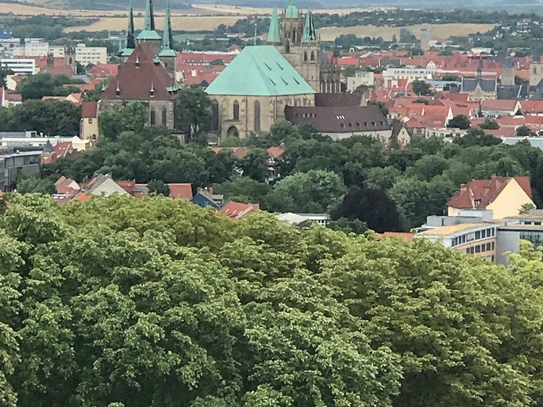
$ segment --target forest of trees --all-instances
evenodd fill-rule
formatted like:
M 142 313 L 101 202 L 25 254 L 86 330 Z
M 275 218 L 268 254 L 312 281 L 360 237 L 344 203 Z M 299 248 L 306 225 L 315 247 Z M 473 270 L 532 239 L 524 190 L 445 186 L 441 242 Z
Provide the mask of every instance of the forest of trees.
M 244 145 L 251 150 L 243 159 L 239 159 L 227 148 L 217 154 L 207 147 L 206 139 L 198 135 L 184 146 L 163 127 L 145 127 L 145 112 L 141 105 L 133 102 L 119 112 L 101 115 L 101 138 L 98 148 L 61 159 L 43 167 L 40 176 L 51 184 L 63 175 L 79 182 L 90 179 L 95 173 L 109 173 L 117 180 L 134 180 L 144 183 L 154 180 L 191 183 L 194 188 L 212 186 L 227 199 L 260 204 L 263 209 L 272 212 L 329 212 L 333 219 L 345 219 L 362 221 L 375 231 L 398 230 L 407 231 L 424 223 L 427 216 L 444 214 L 447 202 L 462 184 L 472 179 L 485 179 L 493 176 L 530 176 L 535 203 L 541 207 L 543 194 L 543 151 L 524 142 L 512 146 L 501 144 L 499 139 L 485 134 L 482 129 L 470 129 L 467 135 L 451 143 L 435 138 L 415 138 L 405 149 L 391 143 L 386 149 L 375 138 L 359 136 L 337 141 L 322 135 L 309 126 L 293 126 L 286 122 L 275 123 L 270 133 L 243 140 L 235 138 L 223 140 L 223 146 Z M 274 169 L 278 175 L 271 182 L 266 148 L 281 145 L 285 146 L 285 151 Z M 196 121 L 207 114 L 195 111 L 190 115 Z M 27 185 L 39 185 L 38 191 L 46 189 L 42 183 L 28 181 Z
M 13 195 L 1 200 L 0 241 L 0 405 L 10 407 L 88 406 L 129 407 L 326 407 L 349 406 L 388 407 L 470 407 L 543 405 L 542 387 L 543 367 L 543 294 L 541 253 L 525 245 L 508 269 L 418 238 L 410 244 L 392 238 L 376 242 L 371 234 L 356 237 L 316 226 L 300 230 L 275 220 L 271 214 L 259 213 L 237 222 L 184 201 L 157 198 L 136 199 L 118 196 L 59 206 L 46 195 Z

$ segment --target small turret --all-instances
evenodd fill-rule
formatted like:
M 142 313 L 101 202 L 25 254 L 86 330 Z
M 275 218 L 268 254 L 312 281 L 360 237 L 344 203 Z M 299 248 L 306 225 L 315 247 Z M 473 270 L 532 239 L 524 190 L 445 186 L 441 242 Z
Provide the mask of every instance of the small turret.
M 272 44 L 279 44 L 282 42 L 281 40 L 279 20 L 276 7 L 275 9 L 274 7 L 272 14 L 270 22 L 270 25 L 267 38 L 267 43 Z

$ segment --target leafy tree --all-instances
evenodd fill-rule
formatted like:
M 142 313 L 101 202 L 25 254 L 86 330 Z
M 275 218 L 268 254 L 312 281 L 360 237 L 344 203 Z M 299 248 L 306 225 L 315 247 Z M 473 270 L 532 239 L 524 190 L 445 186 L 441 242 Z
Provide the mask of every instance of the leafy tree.
M 455 138 L 452 142 L 466 148 L 466 147 L 481 146 L 479 147 L 491 146 L 501 144 L 501 139 L 500 139 L 491 135 L 486 135 L 482 129 L 469 129 L 464 136 Z
M 531 128 L 525 125 L 521 125 L 523 126 L 519 126 L 516 130 L 516 133 L 517 137 L 535 137 L 536 135 L 531 129 Z
M 249 177 L 257 181 L 263 181 L 267 180 L 269 173 L 267 161 L 268 157 L 267 151 L 263 149 L 251 149 L 240 162 L 240 168 L 242 171 L 243 176 Z
M 299 172 L 286 177 L 278 182 L 273 189 L 273 195 L 281 198 L 282 207 L 278 207 L 278 211 L 284 212 L 321 213 L 325 213 L 333 209 L 343 197 L 346 192 L 346 189 L 340 177 L 336 174 L 332 172 L 320 170 L 312 170 L 306 173 Z
M 50 195 L 56 192 L 56 189 L 54 184 L 51 180 L 46 178 L 44 179 L 38 177 L 32 176 L 34 177 L 23 177 L 17 181 L 17 192 L 22 194 L 33 193 L 38 193 Z
M 429 105 L 429 101 L 426 99 L 422 98 L 418 98 L 413 101 L 413 103 L 420 104 Z
M 531 203 L 524 203 L 526 204 L 522 204 L 519 210 L 519 215 L 525 215 L 529 214 L 532 209 L 535 209 L 535 205 Z
M 332 220 L 338 220 L 342 218 L 346 218 L 350 220 L 358 220 L 365 223 L 371 229 L 381 233 L 387 231 L 399 231 L 403 230 L 400 218 L 394 201 L 388 197 L 384 191 L 379 189 L 362 189 L 354 186 L 351 187 L 341 203 L 331 214 Z
M 467 117 L 468 116 L 462 115 L 457 115 L 450 120 L 447 125 L 448 128 L 468 129 L 471 127 L 471 123 Z
M 329 220 L 327 226 L 331 230 L 341 231 L 347 234 L 353 233 L 360 235 L 366 233 L 368 230 L 368 226 L 363 222 L 358 219 L 340 218 L 336 220 Z
M 179 128 L 188 133 L 190 137 L 194 137 L 202 132 L 208 130 L 211 120 L 211 101 L 203 89 L 199 86 L 193 85 L 193 86 L 180 90 L 178 101 L 179 109 Z
M 415 81 L 411 82 L 412 88 L 414 93 L 419 96 L 426 96 L 431 94 L 431 85 L 427 83 L 423 80 L 413 80 Z
M 478 126 L 482 129 L 488 129 L 490 130 L 499 129 L 500 127 L 496 120 L 490 118 L 486 118 L 484 122 Z
M 147 185 L 147 187 L 149 191 L 149 193 L 157 195 L 162 195 L 166 197 L 169 196 L 170 192 L 169 186 L 161 180 L 158 180 L 154 179 L 156 180 L 151 180 Z
M 0 65 L 0 88 L 5 88 L 7 85 L 7 81 L 6 77 L 13 74 L 13 72 L 12 70 L 5 67 L 1 67 Z
M 63 85 L 68 84 L 80 83 L 80 80 L 75 80 L 71 79 L 65 75 L 58 75 L 54 77 L 50 74 L 46 72 L 41 72 L 39 73 L 28 77 L 17 85 L 17 92 L 21 94 L 24 100 L 35 99 L 42 99 L 43 96 L 66 96 L 74 91 L 80 92 L 78 88 L 64 88 Z

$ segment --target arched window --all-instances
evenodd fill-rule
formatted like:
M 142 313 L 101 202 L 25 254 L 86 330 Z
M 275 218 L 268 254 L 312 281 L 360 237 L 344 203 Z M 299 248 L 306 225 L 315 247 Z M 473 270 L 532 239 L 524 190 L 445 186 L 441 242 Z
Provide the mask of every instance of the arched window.
M 156 113 L 154 109 L 153 108 L 150 112 L 150 125 L 152 126 L 156 124 Z
M 304 51 L 304 61 L 307 61 L 308 60 L 308 56 L 307 51 Z
M 260 105 L 259 101 L 255 101 L 254 104 L 254 129 L 256 132 L 260 132 L 261 130 L 261 122 L 260 124 L 261 118 L 261 112 Z
M 238 101 L 236 100 L 233 105 L 233 120 L 239 120 L 240 116 L 240 112 L 239 105 Z
M 162 124 L 163 126 L 167 126 L 167 109 L 164 107 L 162 110 Z
M 219 106 L 217 101 L 212 101 L 212 106 L 211 104 L 212 110 L 212 116 L 211 131 L 215 131 L 219 130 Z
M 292 40 L 294 44 L 296 41 L 296 31 L 293 27 L 292 32 Z
M 315 52 L 313 51 L 311 51 L 311 55 L 310 58 L 313 63 L 315 60 Z

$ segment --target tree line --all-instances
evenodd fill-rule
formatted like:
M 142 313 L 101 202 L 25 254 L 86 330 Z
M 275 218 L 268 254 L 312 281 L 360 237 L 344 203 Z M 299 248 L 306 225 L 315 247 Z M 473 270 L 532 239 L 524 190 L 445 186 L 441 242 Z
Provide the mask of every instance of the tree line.
M 255 214 L 237 223 L 179 199 L 113 197 L 59 206 L 46 196 L 11 194 L 0 202 L 0 404 L 7 407 L 77 406 L 140 407 L 292 407 L 366 406 L 371 407 L 463 407 L 543 405 L 541 390 L 543 373 L 541 252 L 524 245 L 508 269 L 421 239 L 406 243 L 392 238 L 376 242 L 371 233 L 358 237 L 316 226 L 304 229 L 287 226 L 266 213 Z

